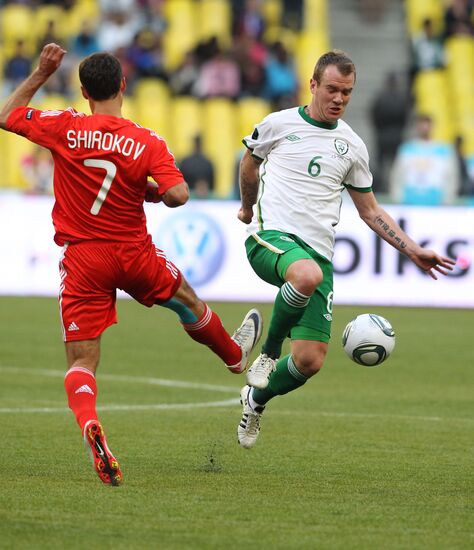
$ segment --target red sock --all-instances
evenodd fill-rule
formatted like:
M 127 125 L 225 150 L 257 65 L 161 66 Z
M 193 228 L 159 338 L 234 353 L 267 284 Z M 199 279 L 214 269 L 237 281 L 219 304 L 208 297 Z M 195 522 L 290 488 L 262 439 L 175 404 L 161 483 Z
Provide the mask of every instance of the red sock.
M 88 420 L 97 420 L 96 405 L 97 387 L 94 374 L 89 370 L 82 367 L 72 367 L 65 375 L 64 385 L 68 398 L 68 403 L 70 408 L 74 414 L 82 431 Z
M 206 305 L 206 309 L 202 317 L 195 323 L 183 324 L 184 328 L 191 338 L 196 341 L 207 346 L 224 361 L 227 366 L 235 365 L 241 360 L 242 354 L 240 347 L 237 343 L 233 341 L 223 326 L 221 321 L 217 314 L 215 313 Z

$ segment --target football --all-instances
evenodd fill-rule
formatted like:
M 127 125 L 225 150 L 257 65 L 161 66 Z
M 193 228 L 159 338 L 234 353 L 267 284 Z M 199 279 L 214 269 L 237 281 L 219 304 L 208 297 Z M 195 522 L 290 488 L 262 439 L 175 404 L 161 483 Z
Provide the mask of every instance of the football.
M 390 323 L 384 318 L 378 315 L 371 313 L 366 313 L 358 316 L 350 321 L 345 328 L 343 333 L 342 342 L 344 350 L 350 359 L 359 364 L 370 367 L 378 365 L 382 363 L 389 357 L 393 350 L 395 345 L 395 333 Z

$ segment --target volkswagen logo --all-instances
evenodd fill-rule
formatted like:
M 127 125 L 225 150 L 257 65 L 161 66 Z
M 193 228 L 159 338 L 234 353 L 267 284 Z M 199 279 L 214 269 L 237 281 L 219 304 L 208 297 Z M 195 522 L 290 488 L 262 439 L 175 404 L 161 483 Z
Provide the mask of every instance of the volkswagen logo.
M 200 286 L 210 281 L 218 272 L 223 262 L 225 254 L 225 244 L 220 226 L 208 215 L 197 211 L 175 214 L 169 218 L 159 227 L 154 239 L 158 247 L 163 249 L 167 257 L 176 264 L 188 282 L 193 286 Z

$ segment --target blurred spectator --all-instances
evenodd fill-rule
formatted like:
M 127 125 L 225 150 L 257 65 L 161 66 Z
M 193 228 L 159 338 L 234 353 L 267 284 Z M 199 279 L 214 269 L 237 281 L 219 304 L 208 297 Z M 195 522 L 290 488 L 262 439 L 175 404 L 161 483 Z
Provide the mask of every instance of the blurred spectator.
M 151 29 L 143 28 L 135 36 L 133 42 L 128 49 L 127 56 L 131 63 L 134 67 L 138 78 L 145 77 L 155 77 L 167 81 L 168 77 L 163 65 L 162 53 L 161 48 L 160 39 Z
M 220 47 L 216 36 L 211 36 L 208 40 L 199 42 L 195 48 L 194 52 L 197 64 L 200 65 L 214 58 L 220 51 Z
M 265 21 L 262 12 L 262 4 L 261 0 L 245 0 L 244 4 L 241 0 L 233 3 L 233 35 L 238 37 L 243 35 L 252 37 L 258 40 L 262 38 L 265 28 Z
M 241 96 L 263 96 L 265 81 L 265 72 L 264 68 L 268 54 L 265 44 L 251 37 L 246 36 L 242 36 L 234 40 L 234 56 L 240 68 L 241 76 Z
M 202 140 L 201 135 L 197 134 L 194 139 L 194 148 L 191 154 L 181 160 L 179 167 L 185 179 L 189 186 L 192 196 L 200 199 L 209 198 L 214 189 L 214 168 L 212 163 L 202 151 Z
M 13 89 L 14 89 L 27 77 L 28 77 L 31 71 L 32 63 L 30 58 L 27 54 L 25 48 L 24 40 L 18 40 L 15 46 L 15 50 L 11 57 L 6 60 L 4 68 L 5 87 L 4 92 L 5 95 L 9 95 Z
M 100 50 L 113 53 L 118 49 L 124 47 L 128 47 L 132 42 L 135 35 L 138 30 L 138 25 L 135 19 L 127 17 L 126 12 L 120 11 L 113 11 L 105 15 L 105 18 L 99 26 L 97 36 Z
M 424 18 L 422 25 L 422 30 L 413 37 L 411 46 L 412 58 L 411 74 L 413 78 L 418 71 L 425 70 L 435 69 L 444 67 L 445 61 L 445 56 L 442 36 L 435 33 L 433 22 L 431 18 Z
M 29 185 L 28 192 L 34 194 L 53 194 L 53 163 L 50 151 L 38 145 L 37 144 L 31 153 L 23 158 L 21 162 L 21 166 L 23 174 Z
M 124 14 L 124 15 L 132 13 L 135 8 L 135 0 L 98 0 L 98 5 L 99 3 L 101 13 L 113 13 L 120 12 Z
M 302 22 L 304 11 L 304 4 L 303 0 L 283 0 L 282 17 L 283 21 L 282 22 L 284 27 L 288 27 L 294 31 L 300 31 L 302 28 Z
M 198 80 L 200 71 L 194 51 L 190 51 L 186 53 L 183 61 L 171 75 L 170 78 L 170 86 L 173 92 L 177 95 L 195 95 L 195 85 Z
M 298 87 L 298 80 L 293 65 L 292 60 L 282 42 L 275 42 L 271 47 L 269 56 L 265 66 L 265 89 L 264 94 L 267 99 L 273 102 L 277 110 L 293 107 L 296 103 Z
M 84 20 L 81 26 L 79 33 L 71 38 L 70 49 L 71 53 L 77 58 L 81 59 L 99 51 L 99 43 L 97 39 L 95 30 L 92 22 L 88 20 Z
M 375 142 L 374 171 L 374 190 L 381 192 L 387 192 L 389 174 L 398 148 L 402 141 L 404 131 L 410 108 L 410 103 L 408 94 L 402 87 L 396 74 L 392 72 L 387 74 L 382 87 L 375 96 L 370 107 L 370 116 L 374 132 Z
M 239 67 L 235 61 L 227 52 L 219 51 L 213 58 L 203 64 L 201 70 L 196 86 L 196 91 L 199 97 L 203 98 L 216 97 L 225 97 L 233 99 L 237 98 L 240 93 L 240 89 L 241 79 Z
M 50 43 L 55 43 L 64 46 L 61 39 L 60 39 L 56 30 L 56 21 L 52 19 L 47 22 L 47 26 L 44 34 L 39 37 L 37 43 L 37 51 L 39 55 L 44 46 Z
M 451 0 L 444 13 L 444 22 L 445 38 L 448 38 L 454 35 L 474 35 L 474 8 L 470 0 Z
M 463 196 L 474 196 L 474 172 L 471 172 L 468 160 L 465 156 L 463 149 L 464 141 L 462 135 L 456 136 L 454 144 L 458 163 L 460 179 L 460 189 L 459 194 Z
M 140 27 L 146 27 L 153 31 L 156 35 L 161 36 L 166 29 L 167 25 L 166 19 L 164 13 L 165 0 L 142 0 L 143 8 L 139 17 L 140 23 Z
M 390 193 L 393 200 L 399 203 L 406 204 L 435 206 L 433 205 L 452 204 L 459 191 L 459 181 L 458 160 L 453 146 L 448 143 L 436 141 L 432 139 L 433 122 L 431 116 L 421 114 L 416 117 L 415 128 L 416 134 L 414 138 L 403 143 L 398 151 L 392 172 L 390 183 Z

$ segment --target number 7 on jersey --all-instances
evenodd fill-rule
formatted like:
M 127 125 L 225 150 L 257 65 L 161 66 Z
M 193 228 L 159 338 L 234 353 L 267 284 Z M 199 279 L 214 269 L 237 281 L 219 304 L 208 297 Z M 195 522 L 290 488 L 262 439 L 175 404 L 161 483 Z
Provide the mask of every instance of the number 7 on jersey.
M 95 168 L 100 168 L 106 171 L 106 173 L 102 185 L 90 210 L 92 215 L 98 215 L 103 203 L 104 202 L 109 191 L 116 173 L 117 169 L 116 165 L 110 161 L 99 159 L 84 159 L 84 166 Z

